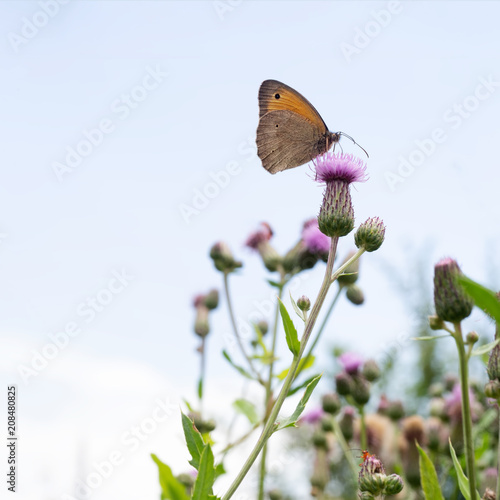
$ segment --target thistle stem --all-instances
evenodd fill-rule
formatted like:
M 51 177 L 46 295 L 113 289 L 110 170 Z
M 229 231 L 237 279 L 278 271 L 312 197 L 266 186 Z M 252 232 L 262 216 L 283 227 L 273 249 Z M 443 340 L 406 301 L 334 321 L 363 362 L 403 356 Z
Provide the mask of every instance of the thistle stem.
M 457 347 L 459 359 L 461 386 L 462 400 L 462 415 L 465 451 L 466 457 L 466 468 L 469 481 L 470 491 L 470 498 L 476 500 L 476 480 L 475 467 L 474 444 L 472 434 L 472 421 L 469 394 L 468 367 L 468 361 L 465 349 L 461 327 L 460 323 L 454 323 L 455 330 L 453 334 Z
M 338 422 L 335 418 L 332 418 L 333 427 L 334 433 L 340 446 L 353 474 L 354 483 L 356 483 L 358 476 L 359 468 L 354 460 L 353 454 L 350 450 L 348 445 L 343 435 Z
M 198 385 L 199 407 L 200 419 L 202 419 L 203 411 L 203 403 L 204 383 L 205 377 L 206 357 L 205 353 L 206 347 L 205 337 L 202 337 L 201 341 L 200 350 L 200 377 Z
M 360 420 L 361 427 L 360 432 L 360 442 L 362 450 L 367 450 L 368 446 L 367 439 L 367 431 L 366 426 L 365 413 L 364 406 L 359 406 Z
M 300 344 L 300 349 L 298 354 L 294 355 L 292 363 L 283 384 L 279 394 L 271 410 L 269 417 L 259 438 L 252 451 L 235 479 L 227 491 L 222 498 L 222 500 L 227 500 L 232 497 L 257 458 L 261 450 L 276 428 L 276 420 L 280 410 L 288 394 L 296 375 L 300 360 L 304 353 L 309 338 L 332 281 L 332 273 L 338 240 L 338 237 L 331 238 L 330 250 L 324 278 L 317 298 L 314 304 L 310 315 L 306 323 Z
M 496 498 L 500 500 L 500 401 L 497 401 L 498 417 L 499 435 L 498 440 L 497 461 L 497 475 L 496 494 Z

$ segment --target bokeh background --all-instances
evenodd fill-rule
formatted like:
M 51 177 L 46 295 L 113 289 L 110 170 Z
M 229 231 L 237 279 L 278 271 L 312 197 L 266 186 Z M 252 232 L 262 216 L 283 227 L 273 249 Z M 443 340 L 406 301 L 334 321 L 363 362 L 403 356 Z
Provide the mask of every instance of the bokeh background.
M 245 237 L 264 220 L 275 230 L 275 247 L 285 252 L 297 241 L 303 220 L 317 214 L 323 193 L 306 166 L 271 177 L 262 167 L 254 149 L 258 87 L 265 78 L 279 79 L 300 91 L 316 106 L 331 130 L 349 133 L 369 152 L 369 182 L 359 185 L 353 195 L 358 223 L 375 214 L 385 220 L 388 238 L 379 253 L 363 257 L 360 279 L 367 301 L 360 309 L 342 300 L 322 343 L 318 363 L 328 371 L 334 343 L 378 359 L 396 344 L 400 358 L 412 355 L 411 331 L 420 318 L 411 313 L 415 294 L 431 291 L 432 264 L 444 255 L 456 258 L 469 276 L 498 289 L 500 92 L 498 17 L 500 6 L 497 2 L 261 1 L 1 1 L 0 5 L 1 97 L 0 242 L 0 370 L 3 386 L 19 385 L 19 454 L 18 499 L 88 498 L 77 486 L 115 451 L 124 458 L 91 494 L 93 499 L 159 498 L 156 468 L 148 455 L 154 451 L 178 473 L 188 468 L 178 412 L 184 397 L 193 401 L 198 370 L 197 340 L 192 333 L 192 295 L 222 284 L 207 255 L 211 244 L 223 238 L 246 265 L 233 283 L 238 318 L 243 322 L 256 310 L 264 314 L 272 297 L 261 260 L 243 247 Z M 208 357 L 207 413 L 225 421 L 242 385 L 220 354 L 232 339 L 224 303 L 213 315 Z M 134 441 L 134 428 L 152 418 L 160 400 L 170 415 Z M 316 295 L 322 272 L 319 265 L 297 285 L 296 294 Z M 65 329 L 76 332 L 65 347 L 53 352 L 46 346 Z M 489 325 L 479 313 L 469 320 L 478 330 Z M 344 151 L 364 155 L 347 139 L 341 140 Z M 354 246 L 349 236 L 340 245 L 341 256 Z M 227 468 L 234 474 L 242 458 L 236 454 Z M 96 297 L 107 304 L 91 306 Z M 287 356 L 282 337 L 279 352 Z M 53 359 L 40 360 L 42 351 Z M 5 415 L 5 396 L 0 407 Z

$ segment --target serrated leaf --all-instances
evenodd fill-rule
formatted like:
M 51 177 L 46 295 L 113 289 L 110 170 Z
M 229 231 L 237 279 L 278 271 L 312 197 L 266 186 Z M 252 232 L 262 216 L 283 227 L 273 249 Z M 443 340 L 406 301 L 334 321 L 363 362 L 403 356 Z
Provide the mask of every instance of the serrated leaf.
M 256 410 L 255 405 L 249 401 L 245 399 L 238 399 L 233 402 L 233 406 L 235 410 L 241 413 L 247 417 L 251 424 L 255 424 L 259 421 L 259 417 Z
M 297 373 L 301 373 L 302 371 L 307 369 L 311 367 L 314 363 L 315 359 L 316 359 L 314 355 L 310 355 L 301 359 L 298 366 L 297 371 Z M 290 369 L 286 369 L 277 375 L 278 380 L 284 380 L 288 374 L 289 370 Z
M 466 292 L 474 301 L 475 305 L 481 309 L 498 323 L 500 324 L 500 302 L 496 295 L 496 293 L 468 278 L 464 276 L 459 276 L 459 281 Z
M 187 495 L 185 486 L 175 478 L 169 466 L 165 464 L 155 455 L 151 454 L 153 461 L 157 464 L 159 471 L 159 480 L 162 491 L 162 497 L 166 500 L 189 500 L 189 496 Z
M 499 338 L 494 341 L 487 344 L 481 346 L 475 349 L 471 352 L 471 356 L 480 356 L 489 353 L 496 345 L 500 343 L 500 338 Z
M 198 469 L 201 455 L 204 448 L 205 444 L 201 435 L 199 431 L 195 427 L 193 421 L 182 412 L 182 425 L 189 453 L 190 453 L 192 458 L 189 462 L 195 469 Z
M 425 341 L 436 340 L 441 338 L 450 337 L 449 333 L 444 335 L 430 336 L 424 336 L 411 338 L 411 340 L 420 341 Z
M 417 443 L 417 448 L 420 455 L 419 462 L 422 489 L 425 495 L 425 500 L 444 500 L 439 483 L 438 477 L 434 465 L 426 453 Z
M 454 467 L 457 475 L 458 482 L 459 488 L 462 494 L 466 500 L 471 500 L 469 481 L 465 475 L 456 455 L 455 451 L 452 445 L 451 440 L 449 440 L 449 445 Z M 480 495 L 476 490 L 476 499 L 473 500 L 480 500 Z
M 304 316 L 304 312 L 301 310 L 300 310 L 292 296 L 290 291 L 290 299 L 293 307 L 296 313 L 299 317 L 301 320 L 305 322 L 306 318 Z
M 322 373 L 314 378 L 307 386 L 305 392 L 292 415 L 279 421 L 276 430 L 277 431 L 287 427 L 294 426 L 300 416 L 304 410 L 309 399 L 322 376 Z
M 240 366 L 235 364 L 232 360 L 227 351 L 223 350 L 222 353 L 224 357 L 230 364 L 234 368 L 242 375 L 249 379 L 254 380 L 254 377 L 243 368 Z
M 311 382 L 317 376 L 312 376 L 301 383 L 297 386 L 290 389 L 288 393 L 287 397 L 291 396 L 296 393 L 303 388 L 310 384 Z
M 206 500 L 210 498 L 214 498 L 212 489 L 215 479 L 214 457 L 210 446 L 208 443 L 204 448 L 200 458 L 200 462 L 197 477 L 193 487 L 192 500 Z
M 298 355 L 300 348 L 300 343 L 298 339 L 297 331 L 291 319 L 287 310 L 282 301 L 278 297 L 280 311 L 285 331 L 287 345 L 294 356 Z

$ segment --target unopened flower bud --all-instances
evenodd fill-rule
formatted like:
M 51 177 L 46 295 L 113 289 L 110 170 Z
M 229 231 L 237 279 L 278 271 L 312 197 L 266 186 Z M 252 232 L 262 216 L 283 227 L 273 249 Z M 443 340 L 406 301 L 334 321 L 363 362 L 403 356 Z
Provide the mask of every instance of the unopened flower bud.
M 484 390 L 485 394 L 488 398 L 496 399 L 496 400 L 500 399 L 500 382 L 497 380 L 490 380 L 485 386 Z
M 216 428 L 216 424 L 214 420 L 213 419 L 207 420 L 202 420 L 197 415 L 194 419 L 194 423 L 199 432 L 202 434 L 208 433 L 212 431 Z
M 376 361 L 372 359 L 368 359 L 363 366 L 362 373 L 369 382 L 373 382 L 380 378 L 381 372 L 379 367 Z
M 195 479 L 191 474 L 187 473 L 182 473 L 175 477 L 179 482 L 185 486 L 185 487 L 190 488 L 194 485 Z
M 391 420 L 395 421 L 399 420 L 404 417 L 405 412 L 404 409 L 402 402 L 400 400 L 397 400 L 389 402 L 387 409 L 387 415 Z
M 363 249 L 368 252 L 372 252 L 380 248 L 385 238 L 385 227 L 382 220 L 377 217 L 367 219 L 363 224 L 361 224 L 355 234 L 355 243 L 358 248 Z
M 260 320 L 256 325 L 263 337 L 264 336 L 267 334 L 267 333 L 269 329 L 268 322 L 264 320 Z
M 327 449 L 328 445 L 325 433 L 321 430 L 319 430 L 314 433 L 312 438 L 313 444 L 314 447 L 319 448 Z
M 209 332 L 209 324 L 208 320 L 209 312 L 208 308 L 204 306 L 199 306 L 196 310 L 196 315 L 194 328 L 194 332 L 200 337 L 205 337 Z
M 349 301 L 355 305 L 362 305 L 364 302 L 364 294 L 361 288 L 354 284 L 352 285 L 348 285 L 346 289 L 346 297 Z
M 374 474 L 360 474 L 358 482 L 358 487 L 361 492 L 368 492 L 375 496 L 380 495 L 384 489 L 386 477 L 385 474 L 376 473 Z
M 404 486 L 402 478 L 398 474 L 393 474 L 386 477 L 385 481 L 384 494 L 390 496 L 395 495 L 401 492 Z
M 297 305 L 300 310 L 304 312 L 307 311 L 309 311 L 311 305 L 310 300 L 309 298 L 305 296 L 301 296 L 297 301 Z
M 436 331 L 437 330 L 441 330 L 445 327 L 445 323 L 442 319 L 435 315 L 432 315 L 428 317 L 429 321 L 429 326 L 432 330 Z
M 500 381 L 500 344 L 497 344 L 491 351 L 489 357 L 488 365 L 487 366 L 487 370 L 488 376 L 490 380 L 496 380 Z
M 269 500 L 283 500 L 284 498 L 283 493 L 280 491 L 276 489 L 272 489 L 274 490 L 269 491 L 268 496 L 269 494 Z
M 340 372 L 335 378 L 336 383 L 336 387 L 338 394 L 344 396 L 348 395 L 352 393 L 354 387 L 354 383 L 352 377 L 345 372 Z
M 329 414 L 334 415 L 340 410 L 341 404 L 339 397 L 336 393 L 328 393 L 323 396 L 322 401 L 322 406 L 324 411 Z
M 435 267 L 434 278 L 434 301 L 437 315 L 443 320 L 455 323 L 463 320 L 471 314 L 473 306 L 473 300 L 467 295 L 462 287 L 458 282 L 458 278 L 462 273 L 456 261 L 450 258 L 445 258 L 438 262 Z
M 235 260 L 227 244 L 223 242 L 216 242 L 212 247 L 210 251 L 210 256 L 212 259 L 217 270 L 227 273 L 232 272 L 236 269 L 242 267 L 242 263 Z
M 435 397 L 431 399 L 429 412 L 431 416 L 439 418 L 442 420 L 446 420 L 447 418 L 446 407 L 446 403 L 443 397 Z
M 204 302 L 206 307 L 210 310 L 216 309 L 219 303 L 219 293 L 216 289 L 212 289 L 205 297 L 205 298 Z
M 344 437 L 347 441 L 351 440 L 354 434 L 354 411 L 352 407 L 346 407 L 344 412 L 339 422 L 340 429 Z
M 468 333 L 466 337 L 466 342 L 471 345 L 475 344 L 479 339 L 479 336 L 477 332 L 473 331 L 472 331 Z
M 354 386 L 352 392 L 352 396 L 355 401 L 358 405 L 364 406 L 369 401 L 370 397 L 370 385 L 368 381 L 363 377 L 354 377 Z
M 359 267 L 360 259 L 358 259 L 345 268 L 344 272 L 337 279 L 338 284 L 341 286 L 345 286 L 354 284 L 358 280 L 359 274 Z M 351 251 L 346 257 L 343 262 L 342 265 L 348 261 L 355 255 L 356 251 Z
M 321 427 L 324 432 L 331 432 L 333 431 L 333 427 L 332 416 L 328 414 L 326 414 L 322 416 L 320 423 L 321 423 Z
M 307 248 L 304 242 L 301 239 L 293 248 L 287 252 L 283 258 L 282 263 L 284 270 L 288 273 L 297 272 L 313 268 L 318 261 L 318 255 L 311 253 Z

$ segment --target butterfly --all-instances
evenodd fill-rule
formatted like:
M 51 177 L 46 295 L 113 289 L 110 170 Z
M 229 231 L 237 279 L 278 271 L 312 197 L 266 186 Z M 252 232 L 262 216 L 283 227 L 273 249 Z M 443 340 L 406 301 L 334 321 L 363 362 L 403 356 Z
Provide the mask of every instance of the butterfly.
M 326 152 L 339 141 L 342 135 L 352 138 L 343 132 L 330 132 L 326 124 L 312 104 L 298 92 L 285 84 L 275 80 L 266 80 L 261 84 L 258 95 L 259 105 L 259 121 L 257 131 L 257 152 L 265 169 L 272 174 L 302 165 L 312 160 L 316 157 Z

